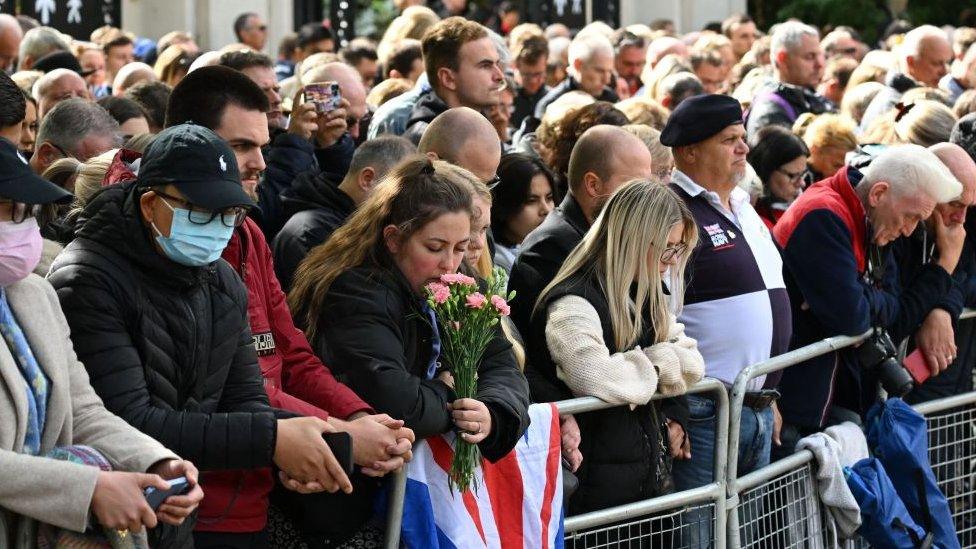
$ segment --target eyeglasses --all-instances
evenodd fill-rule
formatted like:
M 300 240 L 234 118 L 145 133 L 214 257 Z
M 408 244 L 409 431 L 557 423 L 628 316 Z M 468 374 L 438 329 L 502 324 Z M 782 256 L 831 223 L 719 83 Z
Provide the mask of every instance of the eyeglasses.
M 16 224 L 22 223 L 28 219 L 36 215 L 40 208 L 40 206 L 6 200 L 0 200 L 0 208 L 10 207 L 11 215 L 11 221 Z
M 267 25 L 258 25 L 260 26 L 250 27 L 253 29 L 263 32 L 267 31 Z
M 805 178 L 809 172 L 809 169 L 804 169 L 800 172 L 792 173 L 782 169 L 777 169 L 776 171 L 780 172 L 788 178 L 791 183 L 794 183 L 800 180 Z
M 493 190 L 497 185 L 501 183 L 501 179 L 499 175 L 496 174 L 492 179 L 487 182 L 486 181 L 486 185 L 489 190 Z
M 191 223 L 199 225 L 205 225 L 209 223 L 218 216 L 220 216 L 222 224 L 227 227 L 238 227 L 242 225 L 247 215 L 247 208 L 240 206 L 229 208 L 221 211 L 217 211 L 194 209 L 194 205 L 190 202 L 184 199 L 170 195 L 157 189 L 153 189 L 154 193 L 162 197 L 167 200 L 171 200 L 181 205 L 187 210 L 188 219 Z
M 665 248 L 660 257 L 661 262 L 667 263 L 683 255 L 687 251 L 688 247 L 686 243 L 681 243 L 674 246 L 669 246 Z

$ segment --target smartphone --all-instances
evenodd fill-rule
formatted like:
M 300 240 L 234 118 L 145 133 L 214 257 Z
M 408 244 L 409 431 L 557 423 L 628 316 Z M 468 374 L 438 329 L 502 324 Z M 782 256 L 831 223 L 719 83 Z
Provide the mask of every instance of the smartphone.
M 309 84 L 304 87 L 305 101 L 311 102 L 315 105 L 316 111 L 320 114 L 331 112 L 340 106 L 341 102 L 341 95 L 338 82 L 330 81 Z
M 184 476 L 167 481 L 169 484 L 169 489 L 158 489 L 154 487 L 148 487 L 143 491 L 147 502 L 154 511 L 158 510 L 161 504 L 169 497 L 183 495 L 187 493 L 191 490 L 192 486 Z
M 335 432 L 333 433 L 324 433 L 322 436 L 328 446 L 347 475 L 353 474 L 353 442 L 350 434 L 346 432 Z
M 903 365 L 910 374 L 917 386 L 925 382 L 931 375 L 931 371 L 923 354 L 919 348 L 904 358 Z

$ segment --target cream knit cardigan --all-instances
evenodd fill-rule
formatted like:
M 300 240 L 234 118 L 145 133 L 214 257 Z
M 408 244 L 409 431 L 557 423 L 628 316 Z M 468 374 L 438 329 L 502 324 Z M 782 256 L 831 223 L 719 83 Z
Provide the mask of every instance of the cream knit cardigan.
M 595 396 L 609 403 L 637 405 L 646 404 L 657 393 L 667 396 L 680 395 L 702 378 L 705 364 L 695 341 L 684 334 L 684 326 L 672 316 L 667 341 L 649 346 L 611 354 L 604 340 L 599 316 L 595 308 L 582 297 L 570 295 L 562 297 L 550 304 L 545 334 L 550 354 L 557 368 L 557 375 L 578 396 Z

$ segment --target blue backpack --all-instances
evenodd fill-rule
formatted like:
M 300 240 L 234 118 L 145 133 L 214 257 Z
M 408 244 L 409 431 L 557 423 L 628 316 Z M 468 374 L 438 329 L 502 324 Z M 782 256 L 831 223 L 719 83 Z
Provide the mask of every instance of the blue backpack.
M 862 523 L 857 532 L 872 546 L 896 549 L 915 549 L 931 546 L 931 537 L 912 519 L 880 461 L 875 458 L 867 458 L 857 462 L 851 467 L 845 467 L 844 471 L 847 483 L 860 508 Z
M 872 452 L 881 462 L 889 474 L 898 493 L 912 517 L 934 536 L 935 546 L 945 549 L 959 549 L 960 545 L 947 499 L 938 486 L 928 457 L 928 436 L 925 418 L 899 398 L 890 398 L 872 407 L 867 416 L 867 440 Z

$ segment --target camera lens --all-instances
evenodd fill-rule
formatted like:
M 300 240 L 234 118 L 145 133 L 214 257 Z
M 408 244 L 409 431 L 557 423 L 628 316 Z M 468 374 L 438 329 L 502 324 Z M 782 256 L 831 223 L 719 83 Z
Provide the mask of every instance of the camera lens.
M 890 397 L 902 397 L 912 390 L 913 386 L 913 380 L 907 370 L 893 358 L 888 358 L 877 365 L 877 373 L 882 386 Z

